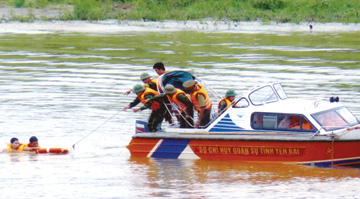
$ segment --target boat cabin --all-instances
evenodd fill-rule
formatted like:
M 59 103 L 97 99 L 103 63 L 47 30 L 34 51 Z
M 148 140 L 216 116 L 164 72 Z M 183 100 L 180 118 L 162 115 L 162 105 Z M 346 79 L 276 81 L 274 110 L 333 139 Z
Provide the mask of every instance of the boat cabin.
M 293 99 L 288 98 L 286 93 L 280 83 L 273 82 L 251 89 L 239 99 L 235 107 L 227 110 L 215 119 L 208 129 L 211 132 L 222 131 L 220 132 L 235 131 L 245 132 L 254 131 L 278 132 L 291 133 L 327 133 L 334 130 L 341 129 L 359 124 L 357 118 L 345 107 L 340 104 L 338 98 L 335 101 L 333 97 L 330 101 L 324 100 L 315 100 Z

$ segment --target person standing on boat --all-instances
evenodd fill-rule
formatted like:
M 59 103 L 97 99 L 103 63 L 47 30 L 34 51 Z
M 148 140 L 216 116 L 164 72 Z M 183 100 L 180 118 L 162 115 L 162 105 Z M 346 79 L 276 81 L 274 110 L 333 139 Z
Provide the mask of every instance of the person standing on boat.
M 18 138 L 11 138 L 10 143 L 9 142 L 8 147 L 3 150 L 3 152 L 15 152 L 20 151 L 20 147 L 22 146 L 21 142 L 20 144 Z
M 158 90 L 158 83 L 156 78 L 152 78 L 148 73 L 142 73 L 140 76 L 140 78 L 144 84 L 144 87 L 148 87 L 156 91 Z M 126 95 L 130 94 L 133 90 L 134 89 L 132 89 L 131 89 L 127 91 L 123 94 Z
M 180 128 L 193 128 L 193 117 L 194 113 L 193 109 L 193 105 L 190 100 L 187 96 L 185 92 L 180 89 L 175 88 L 172 84 L 167 84 L 164 89 L 165 94 L 161 94 L 158 96 L 156 96 L 148 101 L 150 102 L 155 100 L 162 99 L 164 100 L 167 99 L 172 103 L 179 109 L 180 113 L 180 118 L 179 116 L 180 124 Z
M 19 150 L 24 151 L 35 151 L 41 148 L 39 147 L 41 146 L 39 146 L 37 137 L 33 136 L 31 138 L 30 136 L 29 142 L 28 144 L 22 145 L 20 146 Z
M 150 88 L 146 88 L 143 86 L 139 84 L 138 84 L 134 86 L 133 91 L 138 96 L 130 104 L 122 109 L 124 111 L 137 105 L 141 102 L 145 105 L 139 108 L 134 108 L 133 111 L 136 112 L 150 108 L 152 111 L 148 120 L 148 125 L 150 133 L 151 132 L 155 132 L 161 130 L 161 125 L 163 120 L 165 116 L 166 109 L 164 104 L 160 100 L 154 101 L 149 102 L 148 98 L 149 99 L 154 97 L 159 94 L 154 90 Z M 166 118 L 169 123 L 173 123 L 172 122 L 171 116 Z
M 223 112 L 231 107 L 236 107 L 235 96 L 237 95 L 235 91 L 236 90 L 230 89 L 226 92 L 225 97 L 226 98 L 221 99 L 218 105 L 218 112 L 219 114 L 223 113 Z
M 191 102 L 193 103 L 195 109 L 198 113 L 199 114 L 199 118 L 197 122 L 196 123 L 196 128 L 205 128 L 205 127 L 210 121 L 210 117 L 212 105 L 208 93 L 205 88 L 194 80 L 189 80 L 183 83 L 183 86 L 188 92 L 189 90 Z
M 168 73 L 165 68 L 164 64 L 161 62 L 156 62 L 153 66 L 153 68 L 158 75 L 160 76 L 166 73 Z

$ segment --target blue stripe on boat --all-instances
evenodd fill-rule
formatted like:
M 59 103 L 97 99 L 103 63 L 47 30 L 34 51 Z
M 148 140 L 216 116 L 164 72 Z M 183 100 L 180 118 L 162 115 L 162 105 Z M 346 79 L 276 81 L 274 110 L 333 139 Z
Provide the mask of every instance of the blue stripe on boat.
M 360 164 L 360 159 L 358 158 L 354 159 L 342 160 L 334 160 L 333 162 L 329 161 L 320 162 L 308 163 L 307 163 L 303 165 L 308 165 L 320 167 L 326 167 L 339 166 L 343 166 L 341 165 L 345 166 L 353 164 Z
M 209 130 L 209 132 L 228 132 L 239 131 L 243 131 L 244 129 L 236 125 L 230 117 L 230 115 L 228 114 L 224 116 L 214 127 Z
M 158 158 L 164 158 L 177 159 L 184 150 L 190 141 L 191 140 L 185 140 L 169 139 L 165 139 L 161 144 L 156 150 L 151 157 Z

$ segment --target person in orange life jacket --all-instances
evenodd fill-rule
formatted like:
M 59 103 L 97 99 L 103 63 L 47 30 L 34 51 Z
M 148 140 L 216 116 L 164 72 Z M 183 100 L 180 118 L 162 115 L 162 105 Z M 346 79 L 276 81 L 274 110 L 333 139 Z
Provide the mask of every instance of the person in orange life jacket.
M 294 129 L 300 129 L 309 130 L 313 129 L 312 125 L 304 118 L 302 118 L 302 125 L 301 122 L 301 117 L 299 116 L 291 116 L 290 125 L 289 123 L 289 128 Z
M 300 116 L 290 116 L 288 115 L 280 122 L 278 127 L 281 128 L 287 128 L 296 129 L 300 129 Z
M 223 112 L 229 108 L 232 107 L 236 107 L 235 103 L 234 99 L 235 101 L 235 96 L 237 95 L 235 91 L 233 89 L 229 89 L 226 93 L 224 98 L 221 100 L 220 101 L 218 105 L 218 113 L 222 113 Z
M 144 83 L 144 87 L 148 87 L 156 91 L 157 91 L 158 86 L 157 83 L 158 85 L 157 79 L 153 78 L 147 73 L 142 73 L 140 76 L 140 78 L 143 82 Z M 134 90 L 132 89 L 131 89 L 127 91 L 123 94 L 126 95 L 130 94 L 130 93 Z
M 18 138 L 11 138 L 10 143 L 9 142 L 8 147 L 3 150 L 3 152 L 18 152 L 22 144 L 20 143 L 19 142 Z
M 163 99 L 168 99 L 168 100 L 176 105 L 180 111 L 181 117 L 179 118 L 180 122 L 180 128 L 193 128 L 193 113 L 194 115 L 193 109 L 193 105 L 190 100 L 187 96 L 185 92 L 181 90 L 176 88 L 172 85 L 171 84 L 167 84 L 164 89 L 165 94 L 161 94 L 149 100 L 157 100 L 158 98 Z
M 199 115 L 199 119 L 196 123 L 196 128 L 205 128 L 205 127 L 210 121 L 210 117 L 212 104 L 211 103 L 210 98 L 205 88 L 194 80 L 189 80 L 185 82 L 184 81 L 183 86 L 186 90 L 190 92 L 190 97 L 195 109 L 198 113 Z
M 309 130 L 315 129 L 314 128 L 304 117 L 302 125 L 302 129 Z
M 125 111 L 130 108 L 134 107 L 141 102 L 145 105 L 139 108 L 134 108 L 133 111 L 136 112 L 147 109 L 148 108 L 152 109 L 152 111 L 148 120 L 148 125 L 150 133 L 151 132 L 153 132 L 161 130 L 161 125 L 164 118 L 166 109 L 164 105 L 161 101 L 151 102 L 151 104 L 146 100 L 156 96 L 157 92 L 154 90 L 150 88 L 146 88 L 143 86 L 139 84 L 138 84 L 134 86 L 133 91 L 137 96 L 133 102 L 132 102 L 121 110 Z M 167 120 L 170 123 L 172 123 L 171 115 L 169 119 L 168 117 Z
M 28 144 L 20 146 L 20 150 L 23 151 L 35 151 L 41 148 L 39 147 L 41 146 L 39 146 L 37 137 L 33 136 L 31 138 L 30 136 L 29 142 Z

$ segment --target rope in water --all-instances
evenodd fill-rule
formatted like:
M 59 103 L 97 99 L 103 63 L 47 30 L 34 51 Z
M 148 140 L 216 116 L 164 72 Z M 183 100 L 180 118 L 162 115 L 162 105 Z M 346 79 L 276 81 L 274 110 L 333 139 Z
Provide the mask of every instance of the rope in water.
M 101 127 L 116 116 L 119 112 L 120 114 L 120 111 L 119 111 L 116 113 L 111 117 L 104 122 L 93 130 L 88 134 L 82 138 L 71 147 L 75 150 L 75 145 L 79 143 L 87 137 L 93 133 L 98 129 Z

